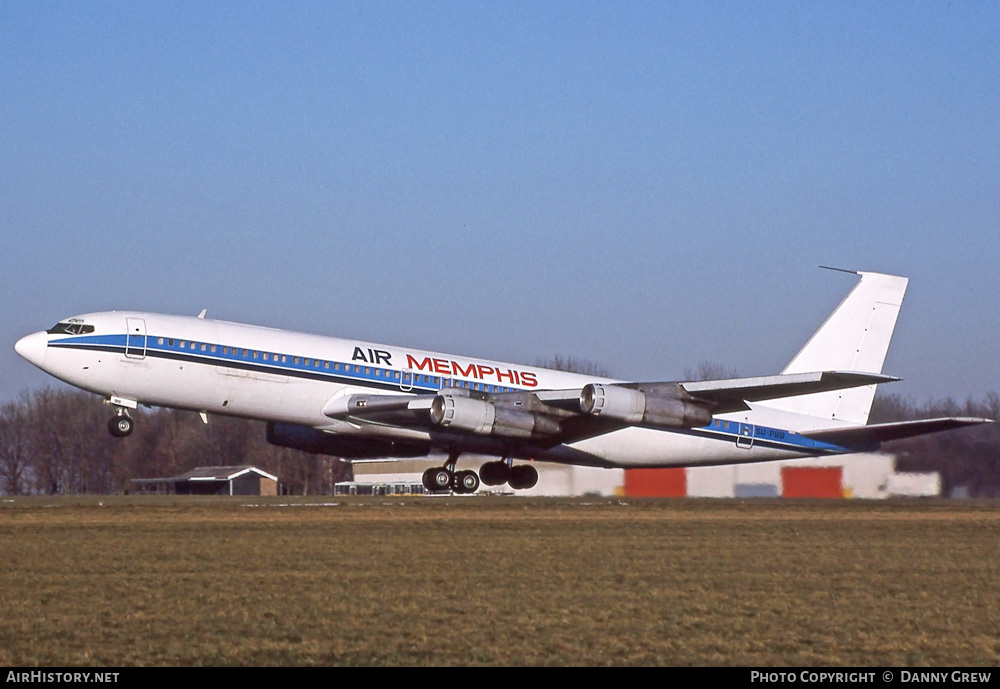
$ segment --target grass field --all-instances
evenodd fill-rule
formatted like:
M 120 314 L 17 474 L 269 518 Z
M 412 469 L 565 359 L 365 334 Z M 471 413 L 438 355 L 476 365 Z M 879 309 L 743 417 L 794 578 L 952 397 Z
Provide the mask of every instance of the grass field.
M 120 497 L 116 498 L 18 498 L 0 503 L 0 665 L 465 665 L 1000 665 L 1000 505 L 965 502 L 749 501 L 536 500 L 523 498 L 304 499 Z

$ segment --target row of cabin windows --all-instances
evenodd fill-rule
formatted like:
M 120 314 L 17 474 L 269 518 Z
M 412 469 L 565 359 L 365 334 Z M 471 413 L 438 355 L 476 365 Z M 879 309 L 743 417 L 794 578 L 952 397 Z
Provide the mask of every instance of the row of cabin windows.
M 286 363 L 290 360 L 288 355 L 244 349 L 222 346 L 221 350 L 222 354 L 268 361 L 272 360 L 276 362 Z M 214 353 L 218 352 L 218 345 L 198 342 L 159 337 L 157 343 L 161 345 L 166 344 L 171 347 L 177 346 L 182 349 L 188 349 Z M 326 369 L 330 369 L 330 362 L 314 359 L 291 356 L 292 363 L 318 368 L 322 367 Z M 335 370 L 339 370 L 339 364 L 334 364 Z
M 283 363 L 288 363 L 288 355 L 222 346 L 222 354 Z M 157 337 L 158 344 L 204 352 L 217 353 L 219 345 L 169 338 Z M 491 392 L 505 392 L 514 391 L 514 388 L 465 381 L 445 380 L 445 386 L 460 387 L 478 391 Z M 331 369 L 331 362 L 316 359 L 291 356 L 292 364 L 316 368 Z M 413 374 L 410 379 L 414 385 L 422 383 L 431 384 L 436 387 L 442 387 L 441 377 Z M 350 372 L 361 373 L 363 368 L 359 365 L 343 364 L 333 361 L 332 370 Z M 377 377 L 383 377 L 396 381 L 400 381 L 400 372 L 376 368 L 373 373 Z M 363 367 L 364 374 L 372 376 L 372 367 Z
M 295 356 L 289 357 L 288 355 L 222 346 L 221 351 L 223 355 L 230 355 L 245 358 L 258 359 L 283 363 L 288 363 L 290 357 L 293 364 L 319 368 L 330 369 L 331 362 Z M 214 353 L 218 352 L 218 345 L 178 340 L 176 346 L 182 349 L 188 349 Z M 167 339 L 160 337 L 157 342 L 162 345 L 166 342 L 171 347 L 175 346 L 175 340 L 171 338 Z M 340 370 L 340 363 L 333 363 L 333 370 Z M 348 371 L 351 366 L 345 365 L 343 370 Z M 355 371 L 360 373 L 360 367 L 354 366 Z M 365 372 L 370 374 L 370 369 L 366 368 Z

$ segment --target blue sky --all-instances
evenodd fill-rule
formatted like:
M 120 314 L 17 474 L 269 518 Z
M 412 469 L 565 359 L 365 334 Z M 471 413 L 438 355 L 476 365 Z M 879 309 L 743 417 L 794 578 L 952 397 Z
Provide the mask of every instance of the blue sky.
M 819 264 L 903 274 L 912 279 L 885 370 L 906 379 L 892 388 L 919 401 L 999 392 L 1000 292 L 1000 6 L 996 3 L 704 2 L 265 2 L 59 3 L 0 2 L 0 229 L 5 239 L 0 399 L 48 384 L 50 379 L 13 354 L 15 339 L 77 312 L 137 308 L 209 316 L 527 363 L 559 354 L 593 360 L 622 378 L 676 380 L 706 360 L 751 375 L 777 372 L 853 285 L 851 276 L 816 269 Z

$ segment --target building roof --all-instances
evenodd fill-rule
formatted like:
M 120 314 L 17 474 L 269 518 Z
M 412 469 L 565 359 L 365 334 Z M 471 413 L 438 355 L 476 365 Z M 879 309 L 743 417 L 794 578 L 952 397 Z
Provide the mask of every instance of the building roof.
M 136 483 L 150 483 L 180 481 L 228 481 L 248 473 L 255 473 L 264 478 L 278 481 L 278 477 L 270 474 L 256 467 L 245 466 L 219 466 L 199 467 L 175 477 L 150 479 L 131 479 Z
M 277 481 L 277 477 L 255 467 L 243 465 L 245 466 L 219 466 L 199 467 L 173 478 L 176 480 L 207 481 L 219 481 L 232 480 L 238 477 L 251 472 L 258 474 L 262 477 Z

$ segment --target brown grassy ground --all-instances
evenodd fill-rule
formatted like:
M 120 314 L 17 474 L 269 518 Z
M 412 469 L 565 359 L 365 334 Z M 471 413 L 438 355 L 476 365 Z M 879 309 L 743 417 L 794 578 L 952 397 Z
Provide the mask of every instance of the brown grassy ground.
M 514 498 L 323 499 L 326 504 L 288 506 L 286 499 L 157 498 L 17 499 L 0 507 L 0 665 L 310 665 L 314 664 L 805 665 L 1000 665 L 1000 504 L 734 501 L 549 501 Z

